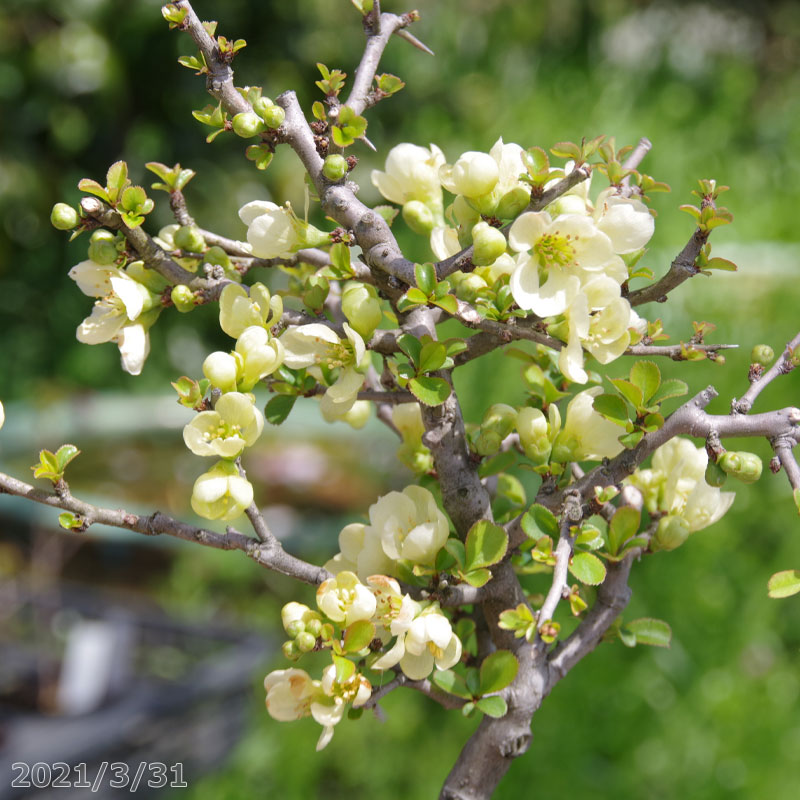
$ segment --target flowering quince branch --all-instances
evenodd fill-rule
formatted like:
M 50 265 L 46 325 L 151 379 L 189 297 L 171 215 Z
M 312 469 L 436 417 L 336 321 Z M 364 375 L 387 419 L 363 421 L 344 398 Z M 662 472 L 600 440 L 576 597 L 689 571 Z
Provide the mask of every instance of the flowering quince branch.
M 400 143 L 370 180 L 412 233 L 425 238 L 432 260 L 419 265 L 404 255 L 385 212 L 358 200 L 351 146 L 367 145 L 365 111 L 404 86 L 397 76 L 376 74 L 393 34 L 428 52 L 406 29 L 419 15 L 382 13 L 378 2 L 355 0 L 367 38 L 346 103 L 341 101 L 346 73 L 319 65 L 324 101 L 313 103 L 310 123 L 293 90 L 269 100 L 259 87 L 236 87 L 230 61 L 245 42 L 216 37 L 216 23 L 201 22 L 188 0 L 177 0 L 161 9 L 170 25 L 189 34 L 200 53 L 180 61 L 201 73 L 218 105 L 194 114 L 214 131 L 254 140 L 246 155 L 262 171 L 277 153 L 294 152 L 335 231 L 319 230 L 286 205 L 254 200 L 240 209 L 246 243 L 197 227 L 182 192 L 193 171 L 151 162 L 177 221 L 152 238 L 141 227 L 154 204 L 141 187 L 130 186 L 124 161 L 111 165 L 104 185 L 84 179 L 81 212 L 59 203 L 50 218 L 62 230 L 92 231 L 87 260 L 69 270 L 81 291 L 97 300 L 76 334 L 85 343 L 116 342 L 126 371 L 138 375 L 150 350 L 149 331 L 161 313 L 188 313 L 199 303 L 218 301 L 220 327 L 232 344 L 206 356 L 202 378 L 181 377 L 173 384 L 181 404 L 198 412 L 182 431 L 185 445 L 206 464 L 191 490 L 191 508 L 202 518 L 228 523 L 246 514 L 256 538 L 228 527 L 223 535 L 155 513 L 146 517 L 91 506 L 72 497 L 63 475 L 78 448 L 42 451 L 33 474 L 54 484 L 50 493 L 0 474 L 0 490 L 61 509 L 60 525 L 77 533 L 97 521 L 149 535 L 163 533 L 221 549 L 239 549 L 263 566 L 316 587 L 315 607 L 292 601 L 282 608 L 283 653 L 293 665 L 265 676 L 266 709 L 279 722 L 310 716 L 323 728 L 316 748 L 326 746 L 346 711 L 373 707 L 394 688 L 413 688 L 447 707 L 484 716 L 444 782 L 441 798 L 467 800 L 489 797 L 512 762 L 530 747 L 532 718 L 554 685 L 603 640 L 668 646 L 668 624 L 619 620 L 632 593 L 628 581 L 635 560 L 677 547 L 727 513 L 735 496 L 722 483 L 757 481 L 762 463 L 753 453 L 725 451 L 724 439 L 766 437 L 793 490 L 800 490 L 800 471 L 793 450 L 800 438 L 800 408 L 748 413 L 764 386 L 800 361 L 800 334 L 771 368 L 771 349 L 756 345 L 750 368 L 750 388 L 726 416 L 705 412 L 716 391 L 711 385 L 671 412 L 664 406 L 689 392 L 683 380 L 663 378 L 653 356 L 685 360 L 715 359 L 728 345 L 703 343 L 709 323 L 698 323 L 689 342 L 664 346 L 662 323 L 641 318 L 634 307 L 662 300 L 693 274 L 736 266 L 710 255 L 709 233 L 733 218 L 716 200 L 724 189 L 711 180 L 699 181 L 699 207 L 685 206 L 697 229 L 661 280 L 637 265 L 655 230 L 647 193 L 669 188 L 638 171 L 651 142 L 620 150 L 607 137 L 555 144 L 549 152 L 567 163 L 553 167 L 545 149 L 497 141 L 487 153 L 469 150 L 450 164 L 440 147 Z M 372 412 L 398 436 L 397 459 L 415 475 L 409 486 L 377 498 L 362 521 L 347 524 L 338 535 L 339 552 L 320 568 L 285 552 L 258 507 L 243 464 L 266 424 L 281 425 L 296 403 L 318 403 L 323 419 L 361 428 Z M 525 400 L 518 406 L 494 402 L 479 421 L 465 419 L 452 371 L 491 354 L 521 361 Z M 596 372 L 624 355 L 639 357 L 605 392 Z M 259 266 L 283 271 L 289 288 L 275 293 L 248 273 Z M 295 665 L 306 653 L 326 650 L 332 660 L 317 678 Z M 529 470 L 541 480 L 532 504 L 517 475 Z M 474 333 L 443 338 L 451 318 Z M 629 282 L 643 277 L 652 282 L 631 292 Z M 263 412 L 256 395 L 271 394 Z

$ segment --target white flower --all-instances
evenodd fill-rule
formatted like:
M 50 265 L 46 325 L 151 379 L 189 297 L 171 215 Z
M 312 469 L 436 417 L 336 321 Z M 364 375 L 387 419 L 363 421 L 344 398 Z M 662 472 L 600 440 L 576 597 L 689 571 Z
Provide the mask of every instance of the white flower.
M 386 159 L 385 171 L 373 170 L 371 174 L 371 181 L 385 198 L 391 202 L 403 205 L 410 201 L 421 201 L 433 210 L 438 209 L 441 216 L 442 195 L 438 169 L 446 162 L 443 153 L 436 145 L 432 144 L 429 149 L 408 143 L 401 143 L 391 149 Z
M 183 436 L 187 446 L 194 454 L 202 456 L 216 456 L 222 458 L 234 458 L 241 454 L 246 446 L 251 446 L 261 434 L 264 422 L 262 414 L 247 395 L 236 392 L 229 392 L 220 397 L 213 410 L 200 412 L 184 429 Z
M 430 247 L 438 261 L 444 260 L 460 252 L 462 249 L 458 239 L 458 230 L 445 226 L 439 226 L 434 228 L 430 235 Z
M 192 509 L 200 516 L 209 519 L 231 520 L 241 515 L 253 501 L 253 487 L 246 479 L 240 476 L 237 467 L 231 461 L 220 461 L 207 472 L 198 477 L 194 485 L 191 500 Z
M 430 606 L 417 615 L 409 624 L 407 630 L 397 632 L 397 639 L 393 647 L 373 664 L 373 668 L 380 671 L 399 665 L 405 675 L 413 680 L 421 680 L 427 677 L 435 667 L 440 670 L 448 669 L 459 662 L 462 652 L 462 643 L 453 631 L 449 620 L 439 612 L 437 606 Z
M 449 525 L 446 517 L 438 507 L 432 494 L 424 488 L 414 485 L 406 487 L 402 492 L 393 491 L 380 498 L 369 510 L 370 526 L 380 532 L 383 551 L 392 560 L 404 559 L 416 564 L 432 565 L 437 553 L 444 546 L 449 534 Z
M 695 447 L 693 443 L 685 438 L 675 437 L 657 449 L 653 455 L 650 470 L 637 470 L 627 481 L 641 490 L 647 509 L 652 513 L 659 512 L 679 516 L 685 520 L 691 533 L 707 527 L 720 519 L 732 505 L 736 495 L 732 492 L 723 492 L 718 488 L 709 486 L 704 479 L 708 458 L 704 447 Z
M 239 209 L 239 218 L 248 226 L 247 239 L 255 256 L 262 258 L 288 258 L 302 246 L 293 223 L 293 214 L 289 208 L 280 206 L 268 201 L 252 201 Z
M 654 233 L 654 219 L 646 205 L 638 198 L 617 195 L 612 187 L 601 193 L 597 201 L 593 215 L 599 229 L 610 238 L 615 254 L 625 254 L 634 252 L 645 246 Z
M 273 718 L 279 721 L 293 721 L 310 715 L 312 702 L 322 695 L 321 682 L 312 680 L 304 670 L 298 669 L 275 670 L 265 677 L 264 686 L 267 692 L 266 701 L 267 710 Z
M 230 283 L 224 288 L 220 296 L 219 303 L 220 312 L 219 316 L 221 329 L 233 338 L 238 339 L 247 328 L 254 326 L 269 328 L 279 320 L 283 312 L 282 298 L 278 295 L 272 297 L 267 287 L 260 283 L 253 284 L 248 291 L 242 285 Z
M 444 164 L 439 168 L 439 177 L 443 186 L 454 195 L 463 195 L 467 197 L 478 197 L 493 191 L 498 182 L 500 174 L 498 162 L 491 155 L 482 152 L 470 151 L 462 154 L 454 165 Z
M 490 154 L 498 166 L 498 181 L 494 189 L 500 198 L 508 192 L 522 185 L 518 178 L 526 171 L 521 157 L 524 149 L 516 143 L 504 143 L 501 136 L 490 150 Z
M 386 555 L 382 548 L 380 531 L 360 523 L 351 523 L 342 529 L 338 538 L 340 553 L 323 566 L 330 572 L 336 575 L 345 570 L 353 571 L 363 580 L 374 574 L 392 575 L 395 570 L 394 562 Z
M 556 438 L 553 447 L 553 457 L 558 456 L 559 461 L 601 460 L 605 458 L 612 458 L 623 450 L 623 446 L 618 440 L 623 431 L 620 427 L 601 416 L 593 407 L 594 397 L 602 393 L 602 387 L 593 387 L 577 394 L 568 404 L 564 426 Z
M 359 620 L 369 620 L 375 612 L 376 606 L 376 599 L 372 592 L 362 584 L 354 573 L 349 571 L 342 571 L 333 578 L 323 581 L 317 589 L 316 597 L 318 608 L 333 621 L 341 623 L 346 627 Z
M 293 369 L 323 366 L 328 369 L 339 369 L 338 378 L 326 391 L 320 401 L 323 415 L 327 418 L 339 418 L 348 412 L 355 402 L 364 379 L 359 367 L 367 350 L 362 337 L 347 324 L 342 323 L 347 339 L 341 341 L 336 333 L 322 323 L 312 323 L 307 325 L 288 327 L 280 339 L 285 351 L 284 364 Z
M 518 265 L 511 277 L 510 284 L 515 301 L 523 309 L 532 311 L 542 318 L 563 313 L 578 292 L 581 276 L 586 272 L 602 272 L 608 263 L 619 259 L 613 252 L 610 239 L 598 229 L 590 217 L 572 214 L 558 217 L 554 221 L 547 212 L 526 212 L 516 219 L 509 232 L 509 246 L 523 255 L 518 256 Z
M 245 329 L 239 336 L 235 347 L 234 356 L 237 361 L 237 387 L 243 391 L 250 391 L 263 378 L 275 372 L 283 364 L 284 350 L 281 340 L 273 337 L 266 328 L 259 326 L 253 326 Z
M 146 326 L 139 318 L 155 306 L 157 300 L 146 287 L 116 267 L 105 267 L 90 261 L 84 261 L 72 268 L 69 274 L 84 294 L 102 298 L 95 303 L 90 315 L 78 327 L 76 334 L 78 340 L 87 344 L 96 344 L 112 341 L 118 344 L 122 360 L 123 369 L 133 375 L 139 375 L 149 351 L 149 338 Z

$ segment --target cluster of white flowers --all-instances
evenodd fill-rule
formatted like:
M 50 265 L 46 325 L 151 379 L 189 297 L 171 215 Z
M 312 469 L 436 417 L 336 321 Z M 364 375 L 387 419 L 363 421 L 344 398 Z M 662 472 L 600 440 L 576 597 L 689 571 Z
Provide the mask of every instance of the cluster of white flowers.
M 629 274 L 624 258 L 643 249 L 654 232 L 653 218 L 645 204 L 637 197 L 625 197 L 609 187 L 592 203 L 589 198 L 589 181 L 582 182 L 543 211 L 522 213 L 530 201 L 530 188 L 519 178 L 524 172 L 521 146 L 498 140 L 488 153 L 467 151 L 452 164 L 441 163 L 441 151 L 433 145 L 430 150 L 403 143 L 388 154 L 385 172 L 373 171 L 372 181 L 388 200 L 404 204 L 426 198 L 421 202 L 441 204 L 441 187 L 456 196 L 444 215 L 455 223 L 453 227 L 437 221 L 430 231 L 430 246 L 436 258 L 443 261 L 471 244 L 474 248 L 473 262 L 477 269 L 469 276 L 454 275 L 457 284 L 462 277 L 464 294 L 494 285 L 497 280 L 509 274 L 512 296 L 519 307 L 549 321 L 551 332 L 565 343 L 558 362 L 563 375 L 576 383 L 587 383 L 588 376 L 584 367 L 584 349 L 605 365 L 620 356 L 631 342 L 631 332 L 643 333 L 647 326 L 622 295 L 621 288 Z M 485 220 L 514 218 L 507 244 L 501 232 Z M 414 224 L 404 213 L 412 229 L 427 233 Z
M 98 298 L 91 313 L 79 326 L 76 334 L 79 341 L 86 344 L 97 344 L 112 341 L 118 344 L 123 369 L 134 376 L 140 374 L 150 349 L 148 332 L 161 310 L 160 298 L 123 269 L 112 265 L 106 266 L 87 259 L 71 268 L 69 275 L 85 295 Z
M 662 549 L 672 549 L 682 543 L 690 534 L 714 524 L 730 509 L 735 497 L 734 492 L 723 492 L 718 488 L 709 486 L 705 479 L 708 456 L 704 447 L 695 447 L 692 442 L 684 438 L 675 437 L 654 451 L 650 469 L 637 469 L 626 481 L 641 491 L 645 508 L 652 514 L 662 514 L 659 529 L 654 539 L 654 544 Z
M 432 566 L 437 553 L 444 546 L 449 534 L 449 522 L 439 508 L 433 495 L 423 487 L 410 485 L 401 492 L 393 491 L 380 498 L 369 509 L 369 524 L 355 523 L 346 526 L 339 535 L 340 552 L 324 566 L 335 574 L 346 570 L 354 572 L 362 579 L 377 573 L 391 575 L 397 574 L 397 562 L 401 560 L 414 564 Z
M 382 655 L 370 656 L 369 646 L 358 652 L 374 670 L 383 671 L 398 666 L 408 678 L 418 681 L 428 677 L 434 669 L 447 670 L 461 660 L 462 644 L 447 618 L 436 603 L 419 603 L 403 592 L 395 578 L 382 574 L 370 575 L 364 584 L 352 571 L 342 571 L 318 587 L 316 598 L 319 613 L 298 602 L 287 603 L 282 612 L 282 620 L 287 633 L 294 638 L 308 635 L 307 630 L 314 631 L 308 648 L 316 648 L 318 642 L 330 647 L 331 641 L 324 636 L 316 638 L 334 623 L 344 630 L 358 623 L 369 623 L 375 639 L 380 640 L 385 650 Z M 265 680 L 267 710 L 278 721 L 288 721 L 311 715 L 324 728 L 316 749 L 321 749 L 330 741 L 334 726 L 342 719 L 347 703 L 357 707 L 364 704 L 372 694 L 369 680 L 356 671 L 354 662 L 339 657 L 338 661 L 324 668 L 321 680 L 313 680 L 304 670 L 294 669 L 273 671 Z

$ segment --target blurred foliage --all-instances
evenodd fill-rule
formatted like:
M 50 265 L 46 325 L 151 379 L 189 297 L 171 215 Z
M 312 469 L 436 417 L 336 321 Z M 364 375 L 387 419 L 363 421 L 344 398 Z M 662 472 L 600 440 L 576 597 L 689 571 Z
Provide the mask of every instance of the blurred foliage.
M 649 316 L 662 315 L 674 341 L 691 336 L 691 319 L 717 322 L 712 341 L 740 341 L 743 350 L 727 354 L 727 366 L 663 364 L 666 374 L 681 373 L 695 391 L 712 381 L 722 393 L 710 410 L 725 413 L 729 397 L 743 393 L 751 345 L 763 340 L 778 351 L 796 328 L 795 302 L 786 300 L 786 252 L 776 245 L 795 238 L 800 135 L 800 6 L 796 2 L 654 3 L 625 0 L 418 0 L 422 18 L 413 31 L 437 53 L 435 61 L 396 39 L 388 47 L 381 69 L 400 75 L 408 87 L 369 112 L 369 136 L 379 153 L 356 144 L 363 199 L 378 202 L 368 174 L 399 141 L 440 144 L 451 161 L 463 150 L 488 149 L 499 136 L 527 147 L 604 133 L 631 145 L 645 134 L 655 144 L 643 167 L 674 190 L 653 200 L 660 217 L 648 263 L 660 274 L 691 232 L 690 220 L 676 211 L 700 177 L 713 177 L 733 187 L 725 202 L 736 215 L 735 224 L 715 237 L 715 252 L 738 241 L 752 270 L 691 281 L 669 305 L 646 309 Z M 131 391 L 167 391 L 167 378 L 198 371 L 204 353 L 223 344 L 213 308 L 198 309 L 188 318 L 167 312 L 153 329 L 153 352 L 140 379 L 121 373 L 116 346 L 80 347 L 73 331 L 92 305 L 65 275 L 70 266 L 85 258 L 86 236 L 70 244 L 47 221 L 54 201 L 77 202 L 80 177 L 101 178 L 111 161 L 127 159 L 135 180 L 149 183 L 144 161 L 178 162 L 199 172 L 186 195 L 199 224 L 240 238 L 237 207 L 254 198 L 289 199 L 302 209 L 302 182 L 295 158 L 282 150 L 264 174 L 243 158 L 245 143 L 230 133 L 210 145 L 189 112 L 207 103 L 202 82 L 175 61 L 193 50 L 187 37 L 167 30 L 154 0 L 5 0 L 0 11 L 0 219 L 0 367 L 4 400 L 25 397 L 39 402 L 78 389 L 113 387 Z M 564 793 L 639 798 L 713 798 L 787 796 L 793 790 L 800 739 L 800 603 L 766 599 L 766 579 L 774 570 L 800 565 L 797 521 L 783 477 L 766 474 L 757 487 L 741 490 L 731 515 L 675 552 L 647 559 L 634 570 L 631 616 L 667 618 L 674 631 L 672 650 L 656 652 L 604 645 L 555 690 L 534 720 L 531 752 L 514 764 L 497 797 L 518 797 L 531 785 L 544 798 Z M 290 798 L 359 796 L 379 792 L 386 798 L 433 796 L 474 724 L 406 692 L 388 697 L 385 725 L 370 717 L 341 725 L 325 753 L 313 753 L 319 728 L 310 721 L 285 726 L 266 717 L 261 686 L 254 688 L 254 726 L 227 769 L 180 794 L 193 800 L 270 794 Z M 306 110 L 318 98 L 316 61 L 352 74 L 363 39 L 356 12 L 346 0 L 303 0 L 299 3 L 197 0 L 198 14 L 220 18 L 220 34 L 249 41 L 236 60 L 237 84 L 260 84 L 271 98 L 292 87 Z M 235 612 L 250 623 L 274 630 L 277 609 L 288 597 L 281 583 L 228 554 L 185 549 L 168 586 L 159 590 L 176 607 Z M 475 362 L 457 376 L 468 417 L 476 419 L 489 401 L 521 402 L 517 363 L 507 358 L 501 366 Z M 774 383 L 759 402 L 763 409 L 797 403 L 797 374 Z M 398 236 L 412 255 L 426 255 L 397 222 Z M 172 221 L 162 199 L 146 227 Z M 386 10 L 408 10 L 386 0 Z

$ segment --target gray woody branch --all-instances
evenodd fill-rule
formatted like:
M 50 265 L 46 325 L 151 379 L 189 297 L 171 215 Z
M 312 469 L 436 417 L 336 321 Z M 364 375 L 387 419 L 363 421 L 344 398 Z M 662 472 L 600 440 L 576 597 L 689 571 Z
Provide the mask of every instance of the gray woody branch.
M 60 482 L 53 493 L 44 491 L 0 472 L 0 492 L 25 498 L 38 503 L 71 512 L 84 520 L 89 525 L 96 523 L 133 531 L 146 535 L 156 535 L 163 534 L 217 549 L 241 551 L 258 563 L 267 568 L 309 584 L 317 585 L 330 576 L 327 571 L 288 554 L 270 532 L 257 509 L 248 509 L 248 515 L 257 527 L 258 541 L 229 527 L 225 535 L 186 524 L 159 512 L 147 516 L 134 514 L 120 509 L 114 510 L 95 506 L 73 497 L 65 482 Z

